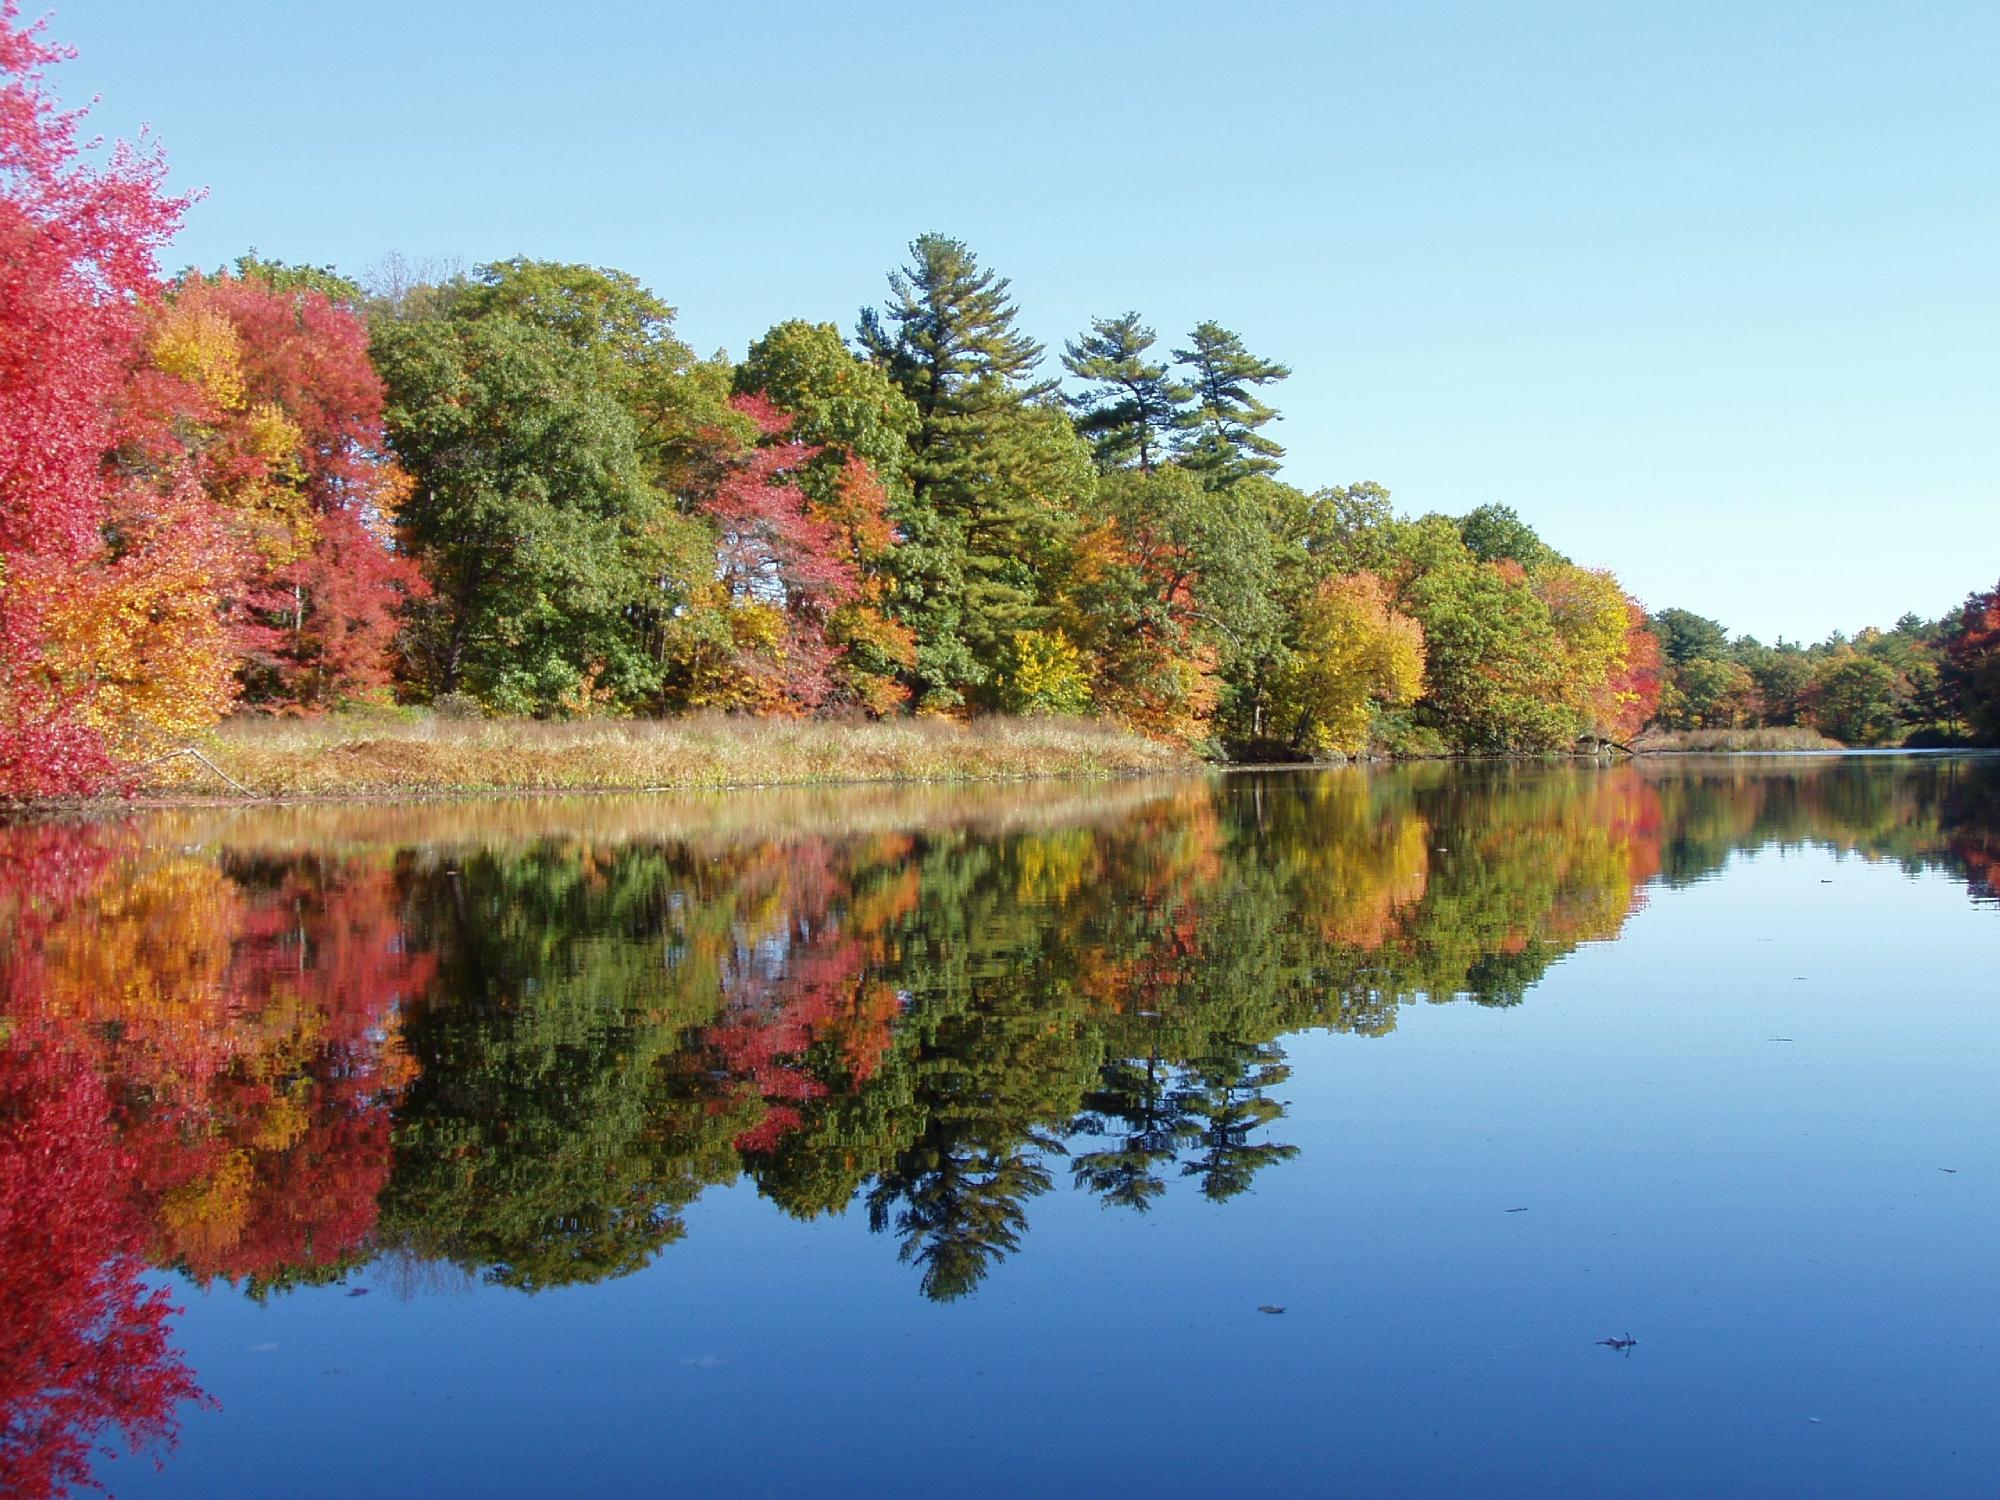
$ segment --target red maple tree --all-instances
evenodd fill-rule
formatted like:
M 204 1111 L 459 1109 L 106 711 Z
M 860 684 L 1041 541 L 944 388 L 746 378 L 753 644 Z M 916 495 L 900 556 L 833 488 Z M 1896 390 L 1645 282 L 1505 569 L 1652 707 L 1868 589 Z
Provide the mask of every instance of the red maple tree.
M 157 294 L 156 255 L 176 228 L 188 201 L 162 192 L 164 164 L 157 152 L 121 145 L 103 162 L 88 161 L 79 138 L 80 112 L 62 112 L 43 84 L 47 67 L 74 54 L 44 39 L 40 25 L 21 27 L 17 0 L 0 0 L 0 386 L 8 395 L 0 407 L 0 796 L 88 791 L 110 770 L 101 737 L 81 718 L 71 695 L 40 670 L 43 600 L 51 584 L 101 548 L 107 496 L 117 481 L 104 462 L 117 441 L 115 401 L 140 331 L 142 306 Z

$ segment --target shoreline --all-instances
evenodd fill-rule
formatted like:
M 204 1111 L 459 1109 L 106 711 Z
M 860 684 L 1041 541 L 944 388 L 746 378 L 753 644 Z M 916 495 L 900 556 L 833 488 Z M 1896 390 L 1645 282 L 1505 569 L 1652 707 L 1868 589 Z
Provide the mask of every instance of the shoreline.
M 1115 778 L 1198 771 L 1210 765 L 1194 752 L 1092 721 L 1043 719 L 907 720 L 842 723 L 691 717 L 669 720 L 592 720 L 557 722 L 366 716 L 312 720 L 239 720 L 134 769 L 121 791 L 89 797 L 26 801 L 8 810 L 32 814 L 172 807 L 445 801 L 472 798 L 629 794 Z
M 1437 763 L 1535 765 L 1662 761 L 1702 758 L 1966 753 L 1978 747 L 1850 747 L 1801 731 L 1774 745 L 1772 731 L 1704 731 L 1571 752 L 1403 757 L 1375 754 L 1325 760 L 1221 761 L 1099 721 L 1054 718 L 910 719 L 850 722 L 750 719 L 708 715 L 659 720 L 606 719 L 551 722 L 360 714 L 314 720 L 238 719 L 139 768 L 123 793 L 0 804 L 0 816 L 96 816 L 122 811 L 273 806 L 422 804 L 477 800 L 1030 783 Z

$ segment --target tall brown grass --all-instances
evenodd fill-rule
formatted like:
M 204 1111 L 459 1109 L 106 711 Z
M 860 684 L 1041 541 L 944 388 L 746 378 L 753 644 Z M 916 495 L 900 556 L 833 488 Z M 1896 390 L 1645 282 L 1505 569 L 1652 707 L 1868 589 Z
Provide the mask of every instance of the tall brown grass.
M 964 723 L 929 718 L 866 722 L 749 719 L 712 715 L 660 720 L 469 720 L 424 714 L 336 716 L 314 720 L 242 717 L 227 722 L 196 748 L 223 773 L 259 797 L 343 797 L 511 791 L 655 790 L 907 780 L 942 781 L 1140 774 L 1189 768 L 1199 763 L 1192 753 L 1092 721 L 1045 718 L 987 718 Z M 144 794 L 174 796 L 238 795 L 192 756 L 176 756 L 144 769 L 137 789 Z
M 1733 751 L 1812 751 L 1845 749 L 1843 744 L 1802 726 L 1740 729 L 1712 729 L 1681 731 L 1648 731 L 1633 742 L 1632 748 L 1640 753 L 1728 752 Z

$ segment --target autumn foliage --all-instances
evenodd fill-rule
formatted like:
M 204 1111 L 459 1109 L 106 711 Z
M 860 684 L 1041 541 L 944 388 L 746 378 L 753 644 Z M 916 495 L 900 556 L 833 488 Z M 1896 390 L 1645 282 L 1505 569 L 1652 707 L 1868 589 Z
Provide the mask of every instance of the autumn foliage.
M 193 473 L 215 516 L 239 542 L 244 566 L 216 592 L 233 625 L 239 679 L 248 702 L 272 710 L 314 712 L 380 693 L 389 686 L 400 607 L 426 588 L 412 561 L 392 551 L 396 510 L 407 481 L 387 454 L 381 419 L 384 392 L 368 356 L 368 335 L 359 317 L 315 288 L 285 285 L 252 267 L 249 275 L 189 276 L 174 284 L 148 330 L 147 365 L 134 375 L 135 403 L 146 408 L 149 459 Z
M 108 577 L 104 531 L 129 481 L 107 462 L 121 435 L 118 398 L 143 330 L 144 308 L 157 296 L 154 259 L 177 225 L 185 203 L 162 193 L 163 164 L 157 155 L 121 147 L 106 161 L 89 161 L 79 145 L 80 116 L 60 111 L 44 86 L 44 71 L 68 54 L 19 22 L 17 0 L 0 3 L 0 389 L 7 394 L 0 406 L 0 796 L 70 792 L 92 788 L 112 767 L 98 694 L 107 671 L 93 653 L 90 630 L 74 614 L 128 609 L 129 592 Z M 146 570 L 149 554 L 142 545 L 123 558 L 127 575 Z M 51 604 L 62 595 L 77 600 L 70 619 L 50 620 Z M 47 654 L 58 645 L 70 653 L 59 666 Z
M 411 566 L 387 547 L 400 478 L 382 456 L 381 394 L 360 320 L 319 293 L 238 278 L 190 278 L 169 289 L 157 281 L 154 263 L 186 204 L 162 194 L 160 158 L 125 147 L 96 162 L 79 145 L 79 116 L 59 112 L 44 87 L 44 71 L 67 54 L 24 28 L 12 3 L 0 19 L 0 388 L 0 707 L 0 794 L 18 796 L 93 790 L 123 761 L 141 758 L 214 722 L 242 692 L 267 705 L 317 710 L 385 687 L 399 602 L 423 587 Z
M 2000 743 L 2000 584 L 1992 590 L 1970 596 L 1962 609 L 1959 626 L 1946 643 L 1947 668 L 1966 706 L 1966 714 L 1976 733 L 1989 743 Z

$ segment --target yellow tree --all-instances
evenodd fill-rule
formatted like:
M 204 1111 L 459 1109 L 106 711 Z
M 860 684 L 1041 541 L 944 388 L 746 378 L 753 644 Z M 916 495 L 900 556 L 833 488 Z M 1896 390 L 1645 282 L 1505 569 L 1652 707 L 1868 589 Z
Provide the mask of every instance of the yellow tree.
M 217 721 L 234 697 L 233 644 L 219 608 L 220 591 L 242 566 L 235 541 L 219 528 L 209 507 L 184 483 L 161 495 L 133 485 L 108 508 L 120 532 L 119 552 L 76 569 L 60 588 L 47 579 L 39 605 L 45 631 L 40 669 L 75 703 L 75 711 L 119 757 L 136 760 Z
M 1274 676 L 1272 721 L 1299 751 L 1357 753 L 1365 748 L 1375 706 L 1396 706 L 1413 700 L 1422 687 L 1425 662 L 1424 634 L 1418 623 L 1392 606 L 1387 585 L 1374 574 L 1360 573 L 1326 579 L 1307 600 L 1298 619 L 1296 643 L 1288 660 Z
M 1539 569 L 1532 575 L 1533 589 L 1547 609 L 1559 643 L 1562 667 L 1558 688 L 1563 705 L 1575 714 L 1578 727 L 1605 733 L 1613 728 L 1623 701 L 1614 692 L 1607 703 L 1607 690 L 1628 666 L 1633 605 L 1614 575 L 1607 570 L 1583 568 L 1569 563 L 1555 563 Z

